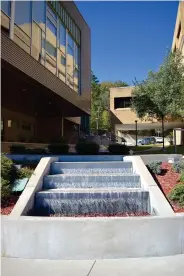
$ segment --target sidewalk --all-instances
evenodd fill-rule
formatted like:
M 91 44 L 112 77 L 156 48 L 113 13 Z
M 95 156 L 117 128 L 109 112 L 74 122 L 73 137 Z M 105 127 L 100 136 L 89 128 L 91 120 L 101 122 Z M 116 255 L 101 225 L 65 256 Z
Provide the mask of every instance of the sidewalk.
M 53 276 L 149 276 L 183 276 L 184 266 L 184 255 L 177 255 L 173 256 L 161 257 L 139 258 L 109 259 L 110 260 L 74 260 L 70 261 L 64 260 L 39 260 L 6 258 L 2 258 L 2 269 L 1 267 L 2 276 L 21 276 L 19 275 L 28 276 L 42 276 L 40 275 L 48 276 L 52 275 Z

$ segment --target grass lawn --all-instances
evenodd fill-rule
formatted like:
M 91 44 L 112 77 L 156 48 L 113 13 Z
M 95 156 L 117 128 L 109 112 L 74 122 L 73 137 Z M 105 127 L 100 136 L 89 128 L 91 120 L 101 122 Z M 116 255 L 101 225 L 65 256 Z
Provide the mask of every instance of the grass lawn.
M 166 146 L 165 149 L 164 153 L 162 150 L 162 145 L 145 145 L 141 146 L 135 147 L 130 147 L 130 149 L 132 149 L 136 154 L 136 152 L 142 154 L 174 154 L 175 152 L 175 147 L 173 146 Z M 179 154 L 183 154 L 184 156 L 184 146 L 177 146 L 177 150 L 176 153 Z M 149 150 L 150 148 L 150 152 Z
M 168 146 L 166 149 L 166 153 L 170 154 L 175 153 L 175 147 L 173 146 Z M 177 146 L 176 149 L 176 153 L 179 154 L 183 154 L 184 156 L 184 146 Z

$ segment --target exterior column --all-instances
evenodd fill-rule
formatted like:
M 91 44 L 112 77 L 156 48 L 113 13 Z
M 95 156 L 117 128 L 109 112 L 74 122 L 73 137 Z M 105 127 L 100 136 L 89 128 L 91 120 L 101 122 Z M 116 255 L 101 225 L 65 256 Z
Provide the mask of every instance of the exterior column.
M 64 119 L 65 118 L 61 117 L 61 135 L 63 138 L 64 134 Z
M 11 12 L 10 27 L 10 37 L 13 41 L 14 37 L 14 28 L 15 14 L 15 1 L 13 0 L 11 2 Z

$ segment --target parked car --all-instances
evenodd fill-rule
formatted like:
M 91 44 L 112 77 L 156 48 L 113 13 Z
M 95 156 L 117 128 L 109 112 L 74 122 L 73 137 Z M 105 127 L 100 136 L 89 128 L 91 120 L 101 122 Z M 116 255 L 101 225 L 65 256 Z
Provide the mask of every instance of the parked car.
M 156 142 L 155 138 L 153 137 L 146 137 L 142 139 L 141 143 L 142 145 L 146 145 L 155 144 Z
M 142 145 L 142 138 L 141 138 L 137 140 L 137 145 Z
M 163 137 L 154 137 L 156 141 L 156 143 L 163 143 Z
M 156 142 L 156 141 L 155 137 L 150 137 L 151 144 L 155 144 Z

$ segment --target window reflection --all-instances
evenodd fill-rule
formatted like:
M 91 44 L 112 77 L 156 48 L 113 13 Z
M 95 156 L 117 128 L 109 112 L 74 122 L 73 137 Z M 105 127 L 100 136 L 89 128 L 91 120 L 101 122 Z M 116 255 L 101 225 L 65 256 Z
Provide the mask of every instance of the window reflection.
M 33 21 L 34 19 L 43 30 L 44 32 L 45 30 L 45 22 L 46 16 L 45 5 L 45 1 L 33 1 Z M 34 32 L 33 33 L 34 35 Z
M 20 28 L 30 37 L 31 35 L 31 1 L 15 1 L 15 22 L 18 26 Z
M 14 37 L 14 41 L 27 52 L 33 56 L 37 60 L 70 86 L 74 91 L 79 91 L 80 61 L 80 48 L 76 41 L 79 41 L 77 34 L 79 31 L 77 27 L 64 8 L 58 9 L 58 5 L 53 2 L 59 13 L 62 19 L 62 23 L 60 18 L 49 5 L 46 1 L 15 1 L 15 14 Z M 11 1 L 1 1 L 1 8 L 2 12 L 1 20 L 2 30 L 8 34 L 9 32 L 9 25 L 10 21 L 8 16 L 11 16 Z M 72 38 L 75 37 L 75 40 Z
M 66 29 L 65 28 L 61 23 L 60 28 L 60 47 L 61 51 L 65 54 L 66 50 Z

